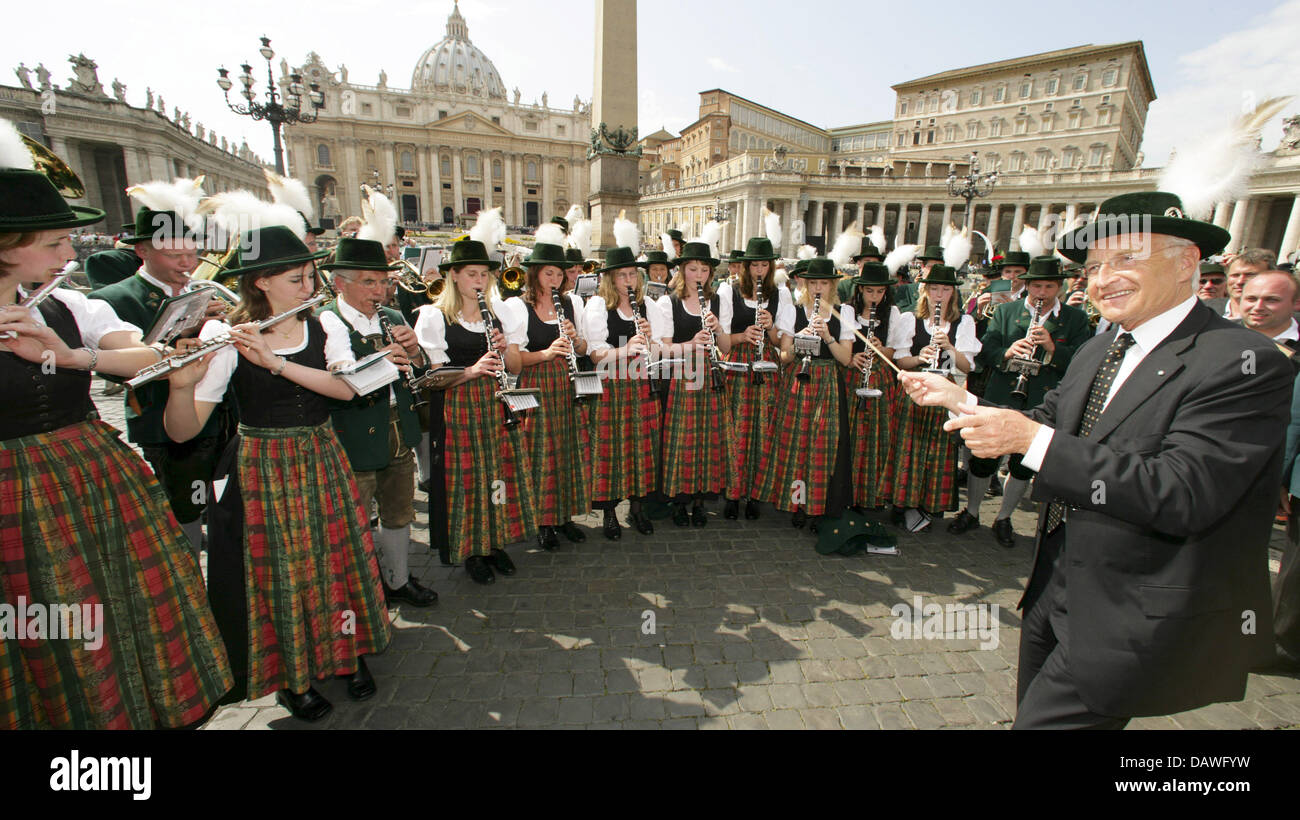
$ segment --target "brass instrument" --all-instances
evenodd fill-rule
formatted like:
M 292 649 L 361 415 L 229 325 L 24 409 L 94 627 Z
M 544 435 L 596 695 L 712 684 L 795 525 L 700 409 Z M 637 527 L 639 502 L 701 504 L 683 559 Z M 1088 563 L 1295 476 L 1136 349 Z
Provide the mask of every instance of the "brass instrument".
M 821 337 L 804 334 L 795 334 L 794 341 L 795 352 L 801 357 L 799 369 L 796 373 L 796 379 L 800 382 L 808 382 L 811 378 L 811 358 L 820 353 L 822 341 Z M 811 328 L 813 321 L 820 317 L 821 294 L 817 294 L 814 298 L 814 303 L 812 311 L 808 318 L 808 328 Z
M 882 397 L 882 390 L 869 387 L 869 382 L 875 356 L 875 347 L 867 344 L 865 352 L 867 359 L 862 371 L 863 376 L 860 387 L 855 390 L 855 394 L 859 399 L 860 405 L 866 407 L 866 399 Z M 865 323 L 868 336 L 873 335 L 880 322 L 877 317 L 878 305 L 871 307 L 870 316 Z
M 570 379 L 575 391 L 575 402 L 582 402 L 586 400 L 603 394 L 603 387 L 598 373 L 594 371 L 579 371 L 577 355 L 574 346 L 577 340 L 569 337 L 570 348 L 567 358 Z M 558 323 L 562 323 L 566 319 L 562 310 L 561 296 L 558 289 L 550 291 Z
M 503 298 L 520 295 L 524 289 L 526 278 L 526 272 L 524 268 L 519 266 L 511 266 L 501 270 L 499 277 Z
M 700 309 L 703 329 L 707 331 L 709 339 L 706 351 L 711 375 L 711 386 L 714 391 L 719 391 L 725 388 L 724 364 L 718 355 L 716 337 L 707 320 L 712 315 L 707 301 L 704 295 L 703 283 L 697 282 L 696 291 Z M 726 363 L 736 365 L 743 369 L 747 369 L 745 365 L 738 363 Z
M 1025 357 L 1013 357 L 1006 365 L 1007 372 L 1015 372 L 1019 374 L 1015 385 L 1012 391 L 1012 395 L 1023 402 L 1027 400 L 1027 389 L 1029 377 L 1038 376 L 1043 362 L 1033 358 L 1037 347 L 1036 343 L 1029 355 Z M 1033 334 L 1034 330 L 1043 325 L 1045 318 L 1043 314 L 1043 299 L 1035 299 L 1032 309 L 1033 315 L 1024 338 L 1028 339 Z
M 923 372 L 932 373 L 948 378 L 951 372 L 949 368 L 940 366 L 941 356 L 941 352 L 936 348 L 929 367 L 923 368 Z M 932 321 L 933 332 L 938 332 L 939 325 L 942 320 L 942 311 L 943 307 L 942 303 L 936 303 Z M 955 323 L 953 329 L 955 332 Z
M 225 302 L 231 307 L 237 306 L 241 298 L 219 282 L 214 279 L 192 279 L 186 288 L 191 291 L 198 289 L 210 290 L 213 295 Z
M 975 284 L 971 297 L 975 303 L 972 313 L 973 318 L 977 321 L 983 321 L 989 318 L 993 310 L 994 306 L 991 300 L 984 305 L 980 305 L 979 301 L 979 297 L 987 291 L 991 284 L 989 279 L 983 279 Z
M 763 327 L 759 339 L 755 345 L 755 359 L 750 367 L 752 374 L 752 382 L 757 385 L 763 384 L 764 380 L 763 373 L 778 371 L 778 365 L 764 358 L 765 343 L 768 329 Z M 760 278 L 754 282 L 754 292 L 756 304 L 756 324 L 758 319 L 758 311 L 763 310 L 765 305 L 762 288 L 762 279 Z
M 190 277 L 198 280 L 219 282 L 224 279 L 234 279 L 226 272 L 235 260 L 239 246 L 239 238 L 233 238 L 230 247 L 224 252 L 212 250 L 201 253 L 199 257 L 199 263 Z
M 67 164 L 53 152 L 41 143 L 25 135 L 20 135 L 25 146 L 33 158 L 36 170 L 47 178 L 64 198 L 79 199 L 85 197 L 85 189 L 83 183 Z
M 29 310 L 37 307 L 44 301 L 78 269 L 79 263 L 74 260 L 66 265 L 63 270 L 49 281 L 26 296 L 18 305 Z M 15 338 L 17 334 L 12 331 L 7 331 L 1 338 Z
M 477 290 L 476 295 L 481 317 L 485 327 L 485 335 L 488 351 L 494 353 L 499 357 L 502 368 L 496 375 L 500 389 L 495 395 L 502 403 L 504 416 L 503 425 L 507 428 L 517 427 L 520 422 L 515 413 L 519 411 L 535 409 L 541 405 L 538 399 L 540 391 L 535 389 L 527 390 L 514 389 L 511 385 L 510 378 L 505 369 L 505 352 L 497 349 L 492 338 L 492 331 L 497 328 L 497 318 L 490 312 L 483 290 Z
M 595 260 L 585 260 L 582 266 L 582 273 L 589 274 L 596 272 L 599 268 L 599 263 Z

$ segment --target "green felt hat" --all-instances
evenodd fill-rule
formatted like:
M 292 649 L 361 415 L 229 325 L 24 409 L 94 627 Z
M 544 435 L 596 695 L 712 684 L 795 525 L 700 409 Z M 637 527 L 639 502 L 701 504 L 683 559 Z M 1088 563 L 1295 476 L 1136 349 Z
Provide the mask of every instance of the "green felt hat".
M 1200 263 L 1199 272 L 1202 276 L 1209 274 L 1226 274 L 1226 270 L 1221 264 L 1212 262 L 1205 261 Z
M 992 266 L 994 269 L 1000 272 L 1001 268 L 1008 266 L 1018 266 L 1028 268 L 1031 261 L 1029 253 L 1021 251 L 1009 251 L 1001 257 L 993 261 Z
M 641 267 L 644 263 L 637 262 L 635 249 L 619 246 L 608 249 L 605 254 L 605 265 L 596 272 L 603 273 L 630 267 Z
M 0 232 L 11 233 L 81 227 L 103 221 L 106 212 L 93 208 L 69 205 L 46 176 L 37 171 L 17 168 L 0 169 Z
M 120 240 L 128 244 L 136 244 L 156 240 L 164 240 L 191 238 L 198 238 L 186 224 L 181 214 L 174 211 L 158 211 L 142 206 L 136 213 L 133 229 L 134 234 Z
M 746 249 L 744 255 L 745 261 L 773 261 L 779 257 L 774 251 L 771 241 L 765 237 L 753 237 L 748 240 Z
M 956 269 L 950 266 L 940 264 L 932 266 L 929 273 L 919 279 L 920 284 L 959 286 L 959 283 L 956 277 Z
M 740 249 L 732 249 L 729 253 L 726 261 L 729 263 L 740 262 L 746 261 L 745 251 Z
M 580 248 L 569 248 L 565 250 L 565 257 L 566 267 L 580 266 L 586 263 Z
M 673 229 L 665 231 L 671 240 L 684 241 L 683 233 L 680 230 Z
M 847 510 L 834 519 L 827 517 L 819 521 L 818 538 L 815 547 L 817 553 L 823 555 L 839 554 L 845 556 L 851 556 L 866 552 L 871 547 L 889 548 L 897 546 L 897 537 L 890 534 L 881 523 L 870 521 L 866 515 L 859 514 L 851 510 Z
M 386 257 L 384 246 L 378 241 L 343 237 L 336 245 L 333 260 L 319 265 L 322 270 L 335 270 L 388 271 L 392 269 Z
M 926 245 L 922 252 L 918 254 L 916 258 L 921 261 L 934 260 L 942 262 L 944 258 L 944 252 L 942 246 L 938 245 Z
M 875 257 L 878 259 L 883 259 L 884 255 L 871 241 L 868 237 L 864 237 L 861 241 L 860 251 L 851 258 L 855 262 L 860 259 L 867 257 Z
M 1216 225 L 1187 217 L 1184 213 L 1181 199 L 1175 194 L 1156 191 L 1119 195 L 1103 202 L 1098 210 L 1098 215 L 1086 225 L 1064 234 L 1057 245 L 1060 252 L 1071 260 L 1082 263 L 1086 262 L 1088 249 L 1096 240 L 1131 233 L 1148 233 L 1172 236 L 1188 240 L 1196 244 L 1203 258 L 1222 252 L 1232 237 L 1227 230 Z
M 556 216 L 550 220 L 550 224 L 555 224 L 561 227 L 562 230 L 567 234 L 569 231 L 569 225 L 568 220 L 562 217 Z
M 807 269 L 809 260 L 807 259 L 799 259 L 787 272 L 787 276 L 802 276 L 804 271 Z
M 528 267 L 553 266 L 563 269 L 571 266 L 567 260 L 564 250 L 561 246 L 547 243 L 537 243 L 529 257 L 522 260 L 521 265 Z
M 1046 255 L 1033 258 L 1027 272 L 1020 277 L 1021 282 L 1040 280 L 1063 280 L 1067 277 L 1062 268 L 1060 257 Z
M 879 262 L 867 262 L 862 265 L 860 273 L 852 281 L 855 286 L 882 286 L 894 284 L 898 280 L 890 272 L 887 266 Z
M 648 269 L 651 264 L 662 264 L 671 269 L 677 265 L 676 260 L 669 260 L 665 251 L 650 251 L 646 253 L 646 259 L 642 262 L 637 262 L 638 266 Z
M 290 228 L 283 226 L 271 226 L 241 233 L 239 246 L 234 259 L 227 269 L 221 273 L 222 278 L 233 277 L 256 272 L 279 266 L 296 266 L 328 256 L 330 251 L 311 252 L 303 242 Z
M 677 258 L 677 264 L 681 266 L 690 261 L 701 261 L 713 267 L 718 266 L 719 260 L 711 256 L 710 246 L 706 243 L 700 242 L 688 242 L 683 247 L 683 251 Z
M 839 276 L 832 261 L 826 257 L 815 257 L 807 261 L 807 266 L 799 275 L 805 279 L 838 279 Z
M 438 266 L 442 269 L 448 269 L 460 265 L 485 265 L 491 270 L 497 270 L 500 266 L 500 262 L 489 257 L 484 243 L 468 239 L 463 239 L 452 244 L 450 259 Z

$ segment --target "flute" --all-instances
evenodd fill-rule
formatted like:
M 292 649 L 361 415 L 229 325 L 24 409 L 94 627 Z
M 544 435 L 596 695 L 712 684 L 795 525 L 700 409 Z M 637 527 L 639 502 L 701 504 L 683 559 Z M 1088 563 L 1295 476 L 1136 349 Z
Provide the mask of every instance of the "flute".
M 37 307 L 51 295 L 79 266 L 78 261 L 72 261 L 65 266 L 62 271 L 48 282 L 26 296 L 17 306 L 30 310 Z M 14 338 L 17 334 L 12 331 L 7 331 L 1 338 Z

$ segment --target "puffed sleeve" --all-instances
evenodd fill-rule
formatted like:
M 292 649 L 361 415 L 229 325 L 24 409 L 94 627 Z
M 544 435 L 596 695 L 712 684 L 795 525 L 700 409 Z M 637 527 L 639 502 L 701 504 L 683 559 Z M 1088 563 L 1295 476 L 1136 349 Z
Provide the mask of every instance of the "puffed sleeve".
M 858 328 L 858 320 L 852 305 L 843 303 L 840 307 L 840 325 L 841 329 L 839 341 L 853 343 L 856 339 L 855 332 Z
M 517 345 L 522 349 L 527 343 L 527 313 L 521 300 L 513 298 L 509 301 L 518 301 L 515 307 L 495 297 L 491 308 L 500 321 L 507 344 Z
M 965 354 L 968 358 L 972 358 L 982 350 L 982 345 L 976 335 L 975 323 L 970 315 L 963 315 L 958 327 L 954 345 L 959 352 Z
M 431 364 L 435 366 L 444 365 L 449 362 L 445 330 L 445 318 L 441 309 L 433 305 L 427 305 L 418 308 L 415 330 L 420 346 Z
M 794 325 L 796 313 L 792 297 L 788 288 L 781 288 L 779 292 L 777 312 L 775 323 L 779 335 L 794 336 Z
M 567 295 L 571 303 L 573 315 L 575 318 L 574 324 L 576 332 L 580 340 L 587 341 L 586 328 L 584 318 L 584 306 L 582 300 L 575 292 L 571 291 Z
M 894 358 L 897 360 L 910 355 L 915 336 L 916 324 L 911 313 L 903 314 L 897 306 L 891 306 L 891 310 L 888 346 L 895 350 Z
M 215 352 L 209 363 L 207 372 L 195 387 L 195 398 L 200 401 L 216 404 L 220 402 L 226 393 L 231 378 L 238 364 L 238 352 L 231 344 Z M 229 331 L 231 326 L 221 321 L 213 320 L 206 323 L 199 334 L 200 341 L 207 342 Z
M 718 286 L 717 294 L 719 299 L 719 306 L 718 317 L 723 333 L 732 334 L 733 310 L 733 295 L 731 282 L 727 281 Z
M 517 344 L 521 352 L 528 351 L 527 324 L 527 308 L 521 297 L 516 296 L 505 300 L 501 303 L 498 310 L 494 307 L 498 316 L 503 316 L 502 312 L 522 316 L 524 324 L 524 332 L 522 340 L 517 342 L 504 329 L 513 326 L 513 322 L 502 318 L 503 332 L 506 332 L 508 342 Z
M 141 329 L 120 319 L 111 305 L 104 300 L 88 300 L 84 293 L 64 288 L 55 289 L 53 296 L 68 308 L 75 320 L 83 343 L 88 348 L 97 349 L 103 336 L 111 332 L 124 331 L 142 333 Z M 30 311 L 39 321 L 44 322 L 37 307 Z
M 346 367 L 356 363 L 356 358 L 352 347 L 349 333 L 341 321 L 331 324 L 321 323 L 326 335 L 325 346 L 325 354 L 327 369 L 333 370 L 342 367 Z
M 585 337 L 588 343 L 588 349 L 589 353 L 612 348 L 612 344 L 608 341 L 608 308 L 602 296 L 594 295 L 588 301 L 582 313 L 583 320 L 581 324 L 585 327 Z
M 673 318 L 672 301 L 672 295 L 666 295 L 655 301 L 647 301 L 647 318 L 651 321 L 652 332 L 655 339 L 673 338 L 675 331 L 675 326 Z M 652 316 L 651 307 L 655 308 L 659 314 L 659 323 L 657 327 Z

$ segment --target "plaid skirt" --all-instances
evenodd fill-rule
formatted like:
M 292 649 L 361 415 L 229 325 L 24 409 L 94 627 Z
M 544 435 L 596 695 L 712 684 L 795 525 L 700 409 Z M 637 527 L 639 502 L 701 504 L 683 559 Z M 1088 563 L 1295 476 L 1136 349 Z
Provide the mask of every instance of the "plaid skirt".
M 891 371 L 877 362 L 873 365 L 868 386 L 883 391 L 878 398 L 861 399 L 853 394 L 861 385 L 861 371 L 854 369 L 847 370 L 845 376 L 852 458 L 851 469 L 854 504 L 869 509 L 888 504 L 892 495 L 893 453 L 898 427 L 897 403 L 901 388 Z
M 314 680 L 357 671 L 357 657 L 382 651 L 390 641 L 390 624 L 366 512 L 362 507 L 350 464 L 329 422 L 315 427 L 258 428 L 241 425 L 237 471 L 244 502 L 245 587 L 248 612 L 249 650 L 248 699 L 255 699 L 281 689 L 304 693 Z
M 800 506 L 808 515 L 821 515 L 825 510 L 840 437 L 840 402 L 841 370 L 838 364 L 829 360 L 812 360 L 809 382 L 801 382 L 796 378 L 797 362 L 782 369 L 776 391 L 773 431 L 758 464 L 757 500 L 771 503 L 778 510 L 791 511 Z
M 209 606 L 200 568 L 154 476 L 137 455 L 118 439 L 118 432 L 103 422 L 88 421 L 45 433 L 0 442 L 0 604 L 45 613 L 45 637 L 32 637 L 30 619 L 26 638 L 0 637 L 0 728 L 116 729 L 178 727 L 200 720 L 233 684 L 224 648 Z M 66 618 L 50 608 L 77 609 Z
M 752 374 L 728 373 L 726 392 L 735 428 L 736 465 L 739 495 L 753 498 L 756 491 L 758 460 L 772 431 L 774 399 L 780 376 L 779 372 L 765 374 L 762 385 L 754 384 Z M 728 359 L 733 362 L 753 363 L 756 351 L 752 344 L 745 343 L 733 347 Z M 775 361 L 770 344 L 765 346 L 764 360 Z
M 605 379 L 603 396 L 595 404 L 593 479 L 592 497 L 599 502 L 646 496 L 657 489 L 661 430 L 661 410 L 658 395 L 652 391 L 650 380 L 641 378 Z
M 585 406 L 576 403 L 566 359 L 558 358 L 523 370 L 519 380 L 521 389 L 541 389 L 540 408 L 529 413 L 522 425 L 533 471 L 533 482 L 536 494 L 538 525 L 560 526 L 576 515 L 584 515 L 591 510 L 591 458 L 588 419 Z
M 714 391 L 709 385 L 709 374 L 705 368 L 702 379 L 676 378 L 671 381 L 665 417 L 662 451 L 663 474 L 661 491 L 671 499 L 682 494 L 723 493 L 730 499 L 739 495 L 734 427 L 724 391 Z
M 503 405 L 495 396 L 498 386 L 494 379 L 480 377 L 457 386 L 445 392 L 444 415 L 446 428 L 444 454 L 446 492 L 448 501 L 448 529 L 452 564 L 461 564 L 467 557 L 488 555 L 492 549 L 521 541 L 534 535 L 538 529 L 537 500 L 529 455 L 522 426 L 508 429 L 503 426 Z
M 894 505 L 906 508 L 918 507 L 930 512 L 954 511 L 957 507 L 955 476 L 959 437 L 942 429 L 949 412 L 943 407 L 921 407 L 903 396 L 898 402 L 898 430 L 891 474 L 888 479 Z

